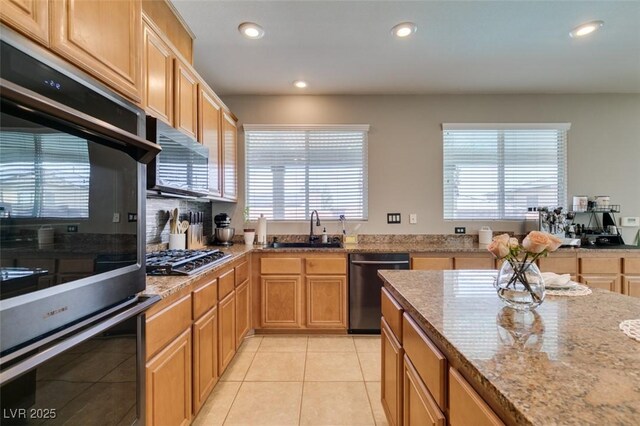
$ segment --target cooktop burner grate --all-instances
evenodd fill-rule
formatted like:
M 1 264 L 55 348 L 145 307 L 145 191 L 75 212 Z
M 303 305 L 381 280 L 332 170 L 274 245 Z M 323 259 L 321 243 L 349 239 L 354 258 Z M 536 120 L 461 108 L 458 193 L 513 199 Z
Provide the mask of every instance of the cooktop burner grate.
M 146 257 L 146 271 L 148 275 L 190 275 L 204 271 L 215 266 L 225 260 L 232 256 L 217 249 L 210 250 L 206 249 L 201 250 L 167 250 L 156 252 L 148 253 Z

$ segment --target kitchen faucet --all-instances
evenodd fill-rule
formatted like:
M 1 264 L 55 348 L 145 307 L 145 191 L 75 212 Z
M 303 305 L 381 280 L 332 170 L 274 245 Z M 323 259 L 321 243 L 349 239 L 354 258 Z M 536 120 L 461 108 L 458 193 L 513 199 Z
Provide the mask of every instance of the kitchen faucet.
M 310 221 L 310 229 L 309 242 L 313 242 L 317 240 L 319 237 L 314 235 L 314 227 L 313 218 L 314 212 L 316 216 L 316 226 L 321 226 L 321 224 L 317 210 L 313 210 L 311 214 Z

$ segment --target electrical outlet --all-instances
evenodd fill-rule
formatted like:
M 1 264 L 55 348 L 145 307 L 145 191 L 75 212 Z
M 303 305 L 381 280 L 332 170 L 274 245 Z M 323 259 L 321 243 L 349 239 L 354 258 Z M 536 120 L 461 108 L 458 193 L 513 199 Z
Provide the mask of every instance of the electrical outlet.
M 621 220 L 621 226 L 624 227 L 639 227 L 640 225 L 640 218 L 638 217 L 622 217 Z
M 74 232 L 78 232 L 78 226 L 76 225 L 67 225 L 67 232 L 74 233 Z
M 387 213 L 387 223 L 390 224 L 400 224 L 401 222 L 401 214 L 399 213 Z
M 466 234 L 466 227 L 456 227 L 454 228 L 455 234 Z
M 410 224 L 417 224 L 417 214 L 413 213 L 414 214 L 410 214 Z
M 120 213 L 113 213 L 113 217 L 112 222 L 115 223 L 119 223 L 120 221 Z

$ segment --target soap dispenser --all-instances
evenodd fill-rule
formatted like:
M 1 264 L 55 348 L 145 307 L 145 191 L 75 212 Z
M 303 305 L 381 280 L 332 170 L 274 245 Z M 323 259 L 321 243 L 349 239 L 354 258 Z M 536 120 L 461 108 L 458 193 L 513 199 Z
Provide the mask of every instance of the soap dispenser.
M 326 227 L 323 228 L 322 237 L 322 243 L 328 243 L 328 235 L 326 229 Z

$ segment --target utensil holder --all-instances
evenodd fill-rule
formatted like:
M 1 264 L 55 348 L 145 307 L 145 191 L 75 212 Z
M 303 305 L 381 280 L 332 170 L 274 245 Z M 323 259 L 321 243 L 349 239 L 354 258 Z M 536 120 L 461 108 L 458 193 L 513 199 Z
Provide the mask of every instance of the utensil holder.
M 177 234 L 170 234 L 169 237 L 169 248 L 170 250 L 174 250 L 185 249 L 186 245 L 186 241 L 185 234 L 183 233 L 179 233 Z

